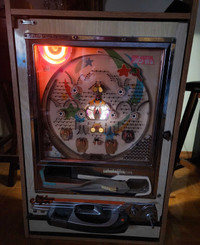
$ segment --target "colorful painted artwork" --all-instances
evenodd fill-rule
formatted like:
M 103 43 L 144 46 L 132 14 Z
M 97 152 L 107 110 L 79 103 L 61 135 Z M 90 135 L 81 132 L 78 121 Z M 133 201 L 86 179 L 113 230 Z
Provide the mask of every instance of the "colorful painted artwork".
M 89 159 L 92 155 L 92 159 L 110 159 L 116 157 L 120 157 L 130 152 L 141 140 L 145 140 L 152 136 L 152 131 L 151 120 L 155 112 L 153 108 L 157 97 L 157 93 L 162 56 L 163 51 L 159 50 L 141 49 L 133 49 L 118 48 L 114 49 L 74 47 L 70 49 L 70 57 L 58 67 L 52 65 L 49 67 L 51 76 L 45 71 L 42 77 L 38 71 L 38 79 L 39 86 L 44 87 L 41 93 L 41 108 L 43 121 L 51 143 L 63 156 L 68 158 L 73 157 L 80 159 Z M 139 53 L 144 57 L 150 57 L 155 62 L 149 66 L 144 61 L 141 65 L 133 62 Z M 42 79 L 45 80 L 43 85 L 40 85 Z M 53 155 L 47 152 L 47 157 Z M 35 45 L 35 51 L 37 49 L 39 45 Z

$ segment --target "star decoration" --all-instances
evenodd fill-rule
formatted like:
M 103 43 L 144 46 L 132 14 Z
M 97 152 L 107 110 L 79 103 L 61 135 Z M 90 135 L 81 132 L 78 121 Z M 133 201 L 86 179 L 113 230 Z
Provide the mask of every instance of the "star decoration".
M 64 108 L 62 109 L 65 113 L 66 119 L 70 119 L 70 117 L 74 118 L 76 113 L 78 112 L 79 108 L 75 108 L 70 102 L 70 104 L 68 108 Z
M 92 61 L 89 57 L 86 61 L 85 59 L 86 64 L 85 62 L 85 67 L 90 66 L 92 66 L 93 59 Z
M 132 70 L 128 68 L 126 68 L 125 64 L 123 64 L 121 69 L 116 70 L 119 72 L 119 76 L 123 76 L 123 75 L 127 77 L 128 77 L 128 73 Z
M 79 122 L 80 123 L 85 121 L 85 118 L 81 118 L 76 114 L 74 118 L 75 118 L 76 122 Z

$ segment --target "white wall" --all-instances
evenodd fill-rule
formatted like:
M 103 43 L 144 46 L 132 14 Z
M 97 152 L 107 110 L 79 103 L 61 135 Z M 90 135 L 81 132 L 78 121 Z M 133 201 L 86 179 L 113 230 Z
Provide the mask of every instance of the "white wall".
M 192 49 L 190 61 L 188 74 L 187 81 L 200 81 L 200 5 L 199 3 L 195 32 Z M 200 101 L 199 101 L 192 121 L 182 150 L 185 151 L 192 151 L 196 130 L 198 119 L 200 108 Z M 189 92 L 186 92 L 185 95 L 184 101 L 182 115 L 189 96 Z

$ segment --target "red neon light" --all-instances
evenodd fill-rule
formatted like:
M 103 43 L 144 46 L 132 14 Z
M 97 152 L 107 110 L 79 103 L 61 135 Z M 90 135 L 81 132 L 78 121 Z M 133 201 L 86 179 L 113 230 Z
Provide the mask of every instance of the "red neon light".
M 66 61 L 69 57 L 71 53 L 71 47 L 61 46 L 39 46 L 39 50 L 43 58 L 48 62 L 52 64 L 60 64 Z

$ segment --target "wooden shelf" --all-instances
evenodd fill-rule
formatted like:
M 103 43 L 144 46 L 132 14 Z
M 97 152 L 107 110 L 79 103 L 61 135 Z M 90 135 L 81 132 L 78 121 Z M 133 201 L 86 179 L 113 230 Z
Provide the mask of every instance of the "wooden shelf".
M 15 16 L 19 16 L 42 17 L 46 17 L 57 18 L 55 17 L 64 18 L 73 18 L 77 17 L 91 19 L 140 19 L 151 20 L 155 19 L 155 20 L 159 19 L 166 20 L 188 20 L 192 17 L 190 13 L 151 13 L 147 12 L 143 13 L 123 12 L 115 12 L 93 11 L 73 11 L 57 10 L 53 10 L 31 9 L 11 9 L 11 15 Z

